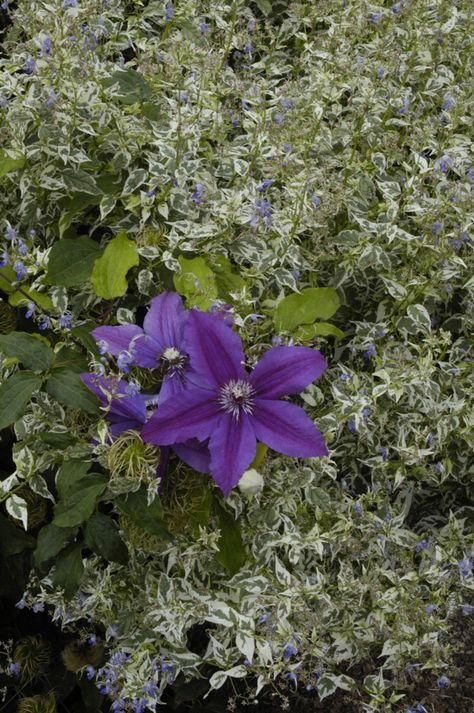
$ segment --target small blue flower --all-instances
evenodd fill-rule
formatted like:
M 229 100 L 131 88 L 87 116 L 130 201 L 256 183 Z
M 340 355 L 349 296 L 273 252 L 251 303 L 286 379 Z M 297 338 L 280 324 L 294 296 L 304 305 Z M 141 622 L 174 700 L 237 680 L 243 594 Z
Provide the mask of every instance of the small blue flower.
M 436 235 L 440 233 L 444 228 L 444 226 L 442 222 L 438 220 L 433 223 L 431 230 L 432 235 Z
M 449 678 L 447 676 L 443 675 L 438 678 L 437 682 L 440 689 L 444 689 L 448 687 L 449 687 L 450 683 L 451 683 Z
M 457 564 L 461 573 L 463 577 L 465 577 L 469 576 L 469 575 L 473 569 L 473 564 L 469 558 L 465 557 L 463 560 L 459 561 L 458 562 Z
M 16 662 L 9 664 L 7 670 L 9 674 L 10 675 L 16 678 L 19 676 L 21 668 L 21 663 L 19 662 Z
M 179 92 L 178 98 L 181 104 L 187 104 L 189 101 L 189 97 L 187 93 L 183 92 Z
M 129 366 L 132 360 L 132 356 L 129 352 L 125 351 L 120 351 L 117 357 L 117 366 L 125 373 L 129 373 Z
M 44 331 L 51 328 L 52 326 L 51 320 L 48 315 L 43 315 L 39 323 L 38 328 L 40 331 Z
M 298 649 L 290 642 L 285 645 L 283 652 L 283 659 L 288 660 L 293 656 L 298 654 Z
M 363 510 L 362 506 L 359 502 L 354 505 L 354 509 L 356 513 L 359 517 L 362 517 L 364 513 Z
M 401 114 L 407 114 L 410 106 L 411 101 L 410 97 L 406 96 L 405 96 L 403 100 L 402 107 L 399 108 L 398 112 Z
M 34 315 L 36 306 L 35 303 L 30 301 L 27 305 L 27 310 L 25 314 L 25 318 L 29 319 L 30 318 Z
M 382 13 L 378 12 L 373 12 L 371 15 L 370 19 L 373 24 L 377 24 L 381 21 L 382 17 Z
M 73 324 L 72 315 L 69 313 L 65 312 L 64 314 L 60 316 L 59 321 L 59 325 L 61 328 L 69 330 L 72 329 Z
M 355 419 L 354 418 L 350 418 L 347 423 L 348 430 L 352 433 L 356 433 L 357 432 L 357 428 Z
M 379 82 L 380 81 L 382 80 L 385 74 L 385 70 L 382 66 L 377 69 L 376 78 Z
M 48 99 L 46 101 L 46 106 L 49 107 L 53 106 L 56 102 L 58 100 L 58 96 L 54 89 L 52 88 L 49 93 Z
M 157 190 L 156 188 L 152 189 L 151 189 L 145 192 L 145 196 L 148 197 L 152 197 L 156 196 Z
M 41 56 L 47 56 L 51 54 L 52 48 L 52 42 L 50 38 L 46 36 L 41 45 Z
M 443 154 L 435 163 L 440 169 L 442 173 L 446 173 L 447 172 L 449 168 L 453 166 L 454 162 L 453 158 L 452 158 L 446 154 Z
M 431 603 L 426 606 L 425 607 L 425 613 L 429 615 L 430 615 L 435 612 L 438 608 L 436 604 L 432 603 Z
M 271 338 L 271 342 L 272 346 L 280 346 L 283 344 L 283 340 L 281 336 L 277 335 L 275 335 Z
M 31 75 L 34 71 L 36 66 L 36 62 L 35 61 L 31 55 L 28 55 L 25 62 L 25 70 L 26 74 Z
M 7 226 L 4 232 L 4 236 L 7 240 L 11 240 L 17 237 L 19 233 L 17 232 L 19 231 L 15 229 L 10 226 Z
M 423 539 L 418 542 L 415 547 L 415 550 L 418 554 L 428 548 L 431 544 L 431 538 L 429 539 Z
M 199 26 L 201 34 L 204 35 L 205 35 L 208 33 L 210 25 L 206 22 L 204 21 L 202 22 L 201 22 Z
M 21 610 L 25 608 L 26 606 L 26 602 L 23 596 L 15 605 L 16 608 Z
M 384 446 L 383 446 L 379 448 L 379 453 L 381 454 L 382 458 L 383 461 L 386 462 L 388 461 L 389 455 L 388 448 Z
M 473 606 L 469 604 L 460 604 L 459 606 L 464 616 L 468 616 L 474 612 L 474 606 Z
M 13 268 L 15 272 L 17 280 L 21 281 L 27 274 L 27 269 L 23 262 L 19 261 L 18 261 L 14 264 Z
M 451 93 L 448 92 L 444 97 L 443 100 L 442 109 L 448 111 L 452 109 L 455 105 L 455 101 Z
M 2 255 L 2 256 L 0 259 L 0 267 L 4 267 L 5 265 L 9 264 L 9 255 L 7 250 L 3 250 Z
M 344 373 L 340 375 L 340 379 L 343 381 L 349 381 L 351 378 L 350 374 Z
M 370 360 L 370 359 L 375 357 L 377 354 L 376 345 L 372 344 L 368 346 L 368 348 L 363 352 L 363 356 L 366 360 Z
M 203 201 L 203 196 L 205 189 L 205 187 L 203 183 L 200 182 L 196 183 L 196 184 L 194 192 L 191 194 L 191 198 L 196 205 L 200 205 Z
M 274 179 L 266 179 L 255 189 L 259 192 L 263 192 L 269 188 L 274 182 Z
M 159 690 L 157 684 L 153 681 L 147 681 L 143 686 L 143 692 L 148 695 L 155 698 Z
M 311 198 L 311 201 L 314 208 L 318 208 L 319 207 L 321 202 L 320 197 L 316 195 L 314 190 L 312 187 L 308 187 L 308 192 Z
M 297 677 L 296 673 L 292 672 L 287 672 L 283 674 L 283 678 L 284 678 L 291 681 L 297 685 L 298 678 Z
M 65 0 L 63 7 L 65 9 L 76 7 L 78 3 L 78 0 Z
M 166 12 L 165 17 L 166 21 L 171 21 L 174 15 L 174 9 L 171 0 L 167 0 L 169 1 L 166 4 Z
M 32 610 L 35 613 L 39 613 L 44 611 L 44 603 L 40 602 L 38 602 L 34 604 Z
M 430 432 L 427 437 L 426 442 L 428 446 L 432 446 L 431 445 L 433 442 L 433 434 Z
M 86 667 L 86 677 L 88 681 L 91 681 L 95 676 L 95 670 L 93 666 L 90 665 Z

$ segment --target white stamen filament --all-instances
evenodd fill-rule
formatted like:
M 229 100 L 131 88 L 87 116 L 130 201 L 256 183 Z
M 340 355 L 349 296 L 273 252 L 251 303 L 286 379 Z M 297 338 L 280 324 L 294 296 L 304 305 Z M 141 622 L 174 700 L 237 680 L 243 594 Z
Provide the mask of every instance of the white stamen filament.
M 248 381 L 240 380 L 230 380 L 226 385 L 221 388 L 218 400 L 222 409 L 229 413 L 238 420 L 241 410 L 247 414 L 251 414 L 253 409 L 254 401 L 254 389 Z

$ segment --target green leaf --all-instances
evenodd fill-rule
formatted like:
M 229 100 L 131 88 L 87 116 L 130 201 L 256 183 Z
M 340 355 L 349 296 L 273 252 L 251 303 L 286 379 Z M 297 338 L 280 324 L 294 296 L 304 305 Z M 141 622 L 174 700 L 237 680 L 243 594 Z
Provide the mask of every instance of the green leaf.
M 38 376 L 28 371 L 21 371 L 14 374 L 0 386 L 0 430 L 12 424 L 22 416 L 33 393 L 41 387 L 42 379 Z
M 111 518 L 99 513 L 95 513 L 87 522 L 84 531 L 84 536 L 85 542 L 89 548 L 107 560 L 122 564 L 126 564 L 128 560 L 128 551 L 126 546 L 119 534 L 117 527 Z
M 225 299 L 230 299 L 230 292 L 241 292 L 246 286 L 245 280 L 237 274 L 233 272 L 232 263 L 225 257 L 221 255 L 214 255 L 211 259 L 212 270 L 215 274 L 215 279 L 219 295 L 220 296 Z
M 180 256 L 178 260 L 181 267 L 181 273 L 173 275 L 173 279 L 176 290 L 185 297 L 189 307 L 195 306 L 202 310 L 207 310 L 213 303 L 217 296 L 217 287 L 214 273 L 202 257 L 198 257 L 189 259 Z
M 76 460 L 65 461 L 59 470 L 56 481 L 59 499 L 55 507 L 54 524 L 58 527 L 73 527 L 82 523 L 92 515 L 98 498 L 105 490 L 107 483 L 106 476 L 95 473 L 88 474 L 89 464 Z
M 150 87 L 142 74 L 133 69 L 117 70 L 109 77 L 102 80 L 104 87 L 114 87 L 119 98 L 125 104 L 133 104 L 137 102 L 150 99 L 151 95 L 151 91 Z
M 100 202 L 100 196 L 92 196 L 85 193 L 79 193 L 64 201 L 61 201 L 61 209 L 63 210 L 58 224 L 59 236 L 61 239 L 71 225 L 75 218 L 87 208 Z
M 35 539 L 16 526 L 0 513 L 0 553 L 5 557 L 16 555 L 28 548 L 33 548 L 35 544 Z
M 219 551 L 216 555 L 217 560 L 230 571 L 231 577 L 240 570 L 247 558 L 247 554 L 243 545 L 240 525 L 229 512 L 222 507 L 217 500 L 214 504 L 216 514 L 218 518 L 219 526 L 221 533 L 218 543 Z
M 85 171 L 80 169 L 63 169 L 61 175 L 64 181 L 65 186 L 72 192 L 93 195 L 99 195 L 102 193 L 93 176 Z
M 147 489 L 143 487 L 137 491 L 118 497 L 115 501 L 119 509 L 132 520 L 132 522 L 143 530 L 160 538 L 171 539 L 171 536 L 163 520 L 164 514 L 161 502 L 157 496 L 149 506 L 147 502 Z
M 84 385 L 80 377 L 79 373 L 68 368 L 63 368 L 54 370 L 46 385 L 46 391 L 60 403 L 66 406 L 81 409 L 91 414 L 100 414 L 100 403 L 96 396 Z
M 11 157 L 7 155 L 5 151 L 0 150 L 0 178 L 9 173 L 15 171 L 22 169 L 26 163 L 26 157 L 22 156 L 16 159 Z
M 49 368 L 53 362 L 54 358 L 54 352 L 45 342 L 41 337 L 23 332 L 12 332 L 7 335 L 0 335 L 0 351 L 10 357 L 16 357 L 26 367 L 35 370 L 45 370 Z
M 111 299 L 122 296 L 127 292 L 128 284 L 126 279 L 126 275 L 129 269 L 139 263 L 139 258 L 136 244 L 127 238 L 126 233 L 120 233 L 108 244 L 102 256 L 96 260 L 92 273 L 92 285 L 95 293 L 100 297 L 107 299 Z
M 272 6 L 269 0 L 255 0 L 257 6 L 261 12 L 265 15 L 269 15 L 272 9 Z
M 79 542 L 71 545 L 60 554 L 56 561 L 54 569 L 51 577 L 52 585 L 63 588 L 67 598 L 71 598 L 78 588 L 84 571 L 82 556 L 82 546 Z
M 302 325 L 293 332 L 294 337 L 299 341 L 304 342 L 313 340 L 316 336 L 334 336 L 338 339 L 342 339 L 345 335 L 343 331 L 337 327 L 327 322 L 317 322 L 307 325 Z
M 86 282 L 90 277 L 96 259 L 100 256 L 101 250 L 100 246 L 94 241 L 86 236 L 82 236 L 75 239 L 64 239 L 59 241 L 54 244 L 49 255 L 48 266 L 47 279 L 50 284 L 68 287 L 80 284 Z
M 277 330 L 292 331 L 301 324 L 310 324 L 317 319 L 330 319 L 340 306 L 340 300 L 337 291 L 333 288 L 308 288 L 303 290 L 300 294 L 291 294 L 280 301 L 275 310 L 274 315 Z
M 29 300 L 33 301 L 40 305 L 44 310 L 49 311 L 53 309 L 53 304 L 51 298 L 46 294 L 30 288 L 28 286 L 22 285 L 22 292 L 18 291 L 13 292 L 9 297 L 9 304 L 12 306 L 17 306 L 21 304 L 26 305 Z
M 98 349 L 97 344 L 91 333 L 98 325 L 94 323 L 89 322 L 74 328 L 71 331 L 72 336 L 78 340 L 84 347 L 94 355 L 98 355 Z
M 128 195 L 134 192 L 145 180 L 147 176 L 147 172 L 143 169 L 137 169 L 129 174 L 123 188 L 122 195 Z
M 58 527 L 50 522 L 39 531 L 37 539 L 37 545 L 33 555 L 35 564 L 39 568 L 45 563 L 57 555 L 76 535 L 79 527 L 65 528 Z

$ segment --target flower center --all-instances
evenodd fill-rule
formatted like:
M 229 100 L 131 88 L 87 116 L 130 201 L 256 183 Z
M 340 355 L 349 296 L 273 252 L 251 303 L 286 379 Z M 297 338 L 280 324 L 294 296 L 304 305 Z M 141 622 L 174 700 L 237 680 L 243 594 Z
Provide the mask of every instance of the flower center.
M 160 358 L 160 360 L 169 375 L 177 375 L 182 376 L 183 372 L 188 360 L 187 354 L 181 352 L 175 347 L 167 347 L 163 352 Z
M 241 410 L 247 414 L 251 414 L 253 409 L 255 392 L 251 384 L 248 381 L 240 380 L 231 380 L 224 386 L 220 389 L 219 400 L 222 409 L 231 414 L 238 420 Z

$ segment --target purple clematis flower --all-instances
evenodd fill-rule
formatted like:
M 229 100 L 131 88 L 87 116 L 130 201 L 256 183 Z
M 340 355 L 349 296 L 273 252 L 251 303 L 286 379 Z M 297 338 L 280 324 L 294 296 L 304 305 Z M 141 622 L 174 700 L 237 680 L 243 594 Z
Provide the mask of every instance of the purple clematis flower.
M 134 392 L 132 385 L 123 380 L 104 377 L 90 373 L 82 373 L 81 378 L 83 382 L 99 399 L 104 407 L 108 407 L 107 417 L 111 424 L 110 430 L 113 437 L 117 438 L 122 432 L 129 430 L 139 431 L 146 422 L 148 415 L 148 408 L 155 406 L 159 397 L 155 395 L 147 395 Z M 209 473 L 210 459 L 207 444 L 201 443 L 194 439 L 190 439 L 185 443 L 174 444 L 173 449 L 184 462 L 199 472 Z M 160 461 L 157 473 L 162 483 L 166 473 L 170 455 L 171 448 L 165 447 L 160 450 Z
M 120 364 L 135 365 L 146 368 L 162 367 L 166 371 L 158 399 L 159 404 L 185 389 L 184 377 L 189 357 L 184 348 L 184 328 L 187 315 L 180 296 L 172 292 L 165 292 L 152 300 L 142 328 L 136 325 L 105 326 L 97 328 L 91 333 L 102 348 L 101 354 L 107 351 L 118 358 Z
M 142 430 L 144 440 L 163 446 L 185 441 L 191 437 L 203 441 L 209 437 L 210 473 L 226 496 L 255 457 L 257 438 L 275 450 L 291 456 L 310 457 L 328 455 L 322 435 L 302 409 L 296 405 L 278 400 L 282 395 L 299 393 L 310 383 L 321 375 L 328 364 L 317 350 L 305 347 L 274 347 L 264 355 L 250 375 L 244 368 L 244 358 L 240 337 L 221 321 L 208 314 L 193 309 L 189 314 L 185 329 L 185 338 L 193 372 L 199 375 L 199 382 L 193 380 L 192 372 L 188 377 L 189 387 L 180 394 L 180 398 L 168 400 L 155 412 Z

